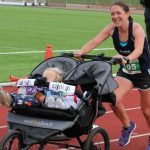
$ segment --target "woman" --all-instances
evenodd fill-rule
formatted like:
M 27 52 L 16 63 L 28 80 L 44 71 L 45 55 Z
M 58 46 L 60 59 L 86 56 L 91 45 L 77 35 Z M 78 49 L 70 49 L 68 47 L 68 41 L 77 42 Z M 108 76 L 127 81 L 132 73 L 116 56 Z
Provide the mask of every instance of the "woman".
M 113 57 L 118 57 L 122 59 L 122 62 L 115 78 L 119 86 L 114 92 L 116 94 L 116 98 L 117 102 L 115 107 L 111 106 L 116 116 L 120 119 L 123 124 L 122 133 L 119 139 L 119 143 L 122 147 L 129 143 L 131 134 L 136 127 L 136 124 L 133 122 L 131 122 L 126 113 L 123 105 L 121 102 L 122 98 L 134 88 L 132 87 L 137 87 L 141 95 L 141 108 L 144 116 L 149 127 L 150 127 L 150 70 L 150 54 L 148 49 L 148 45 L 143 28 L 137 23 L 133 22 L 130 13 L 129 8 L 124 2 L 120 1 L 116 2 L 112 5 L 110 10 L 111 12 L 112 23 L 108 25 L 95 37 L 89 41 L 78 51 L 74 52 L 74 56 L 78 58 L 83 54 L 85 54 L 89 52 L 95 48 L 109 37 L 111 36 L 113 40 L 114 46 L 118 53 L 119 54 Z

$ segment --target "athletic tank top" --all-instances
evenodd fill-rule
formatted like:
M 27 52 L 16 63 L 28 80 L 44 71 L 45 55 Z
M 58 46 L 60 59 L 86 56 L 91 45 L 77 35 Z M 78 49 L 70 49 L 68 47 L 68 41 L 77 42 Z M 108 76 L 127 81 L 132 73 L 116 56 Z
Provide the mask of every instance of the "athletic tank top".
M 144 42 L 143 52 L 138 59 L 134 61 L 129 64 L 123 66 L 125 67 L 122 68 L 126 69 L 123 71 L 126 73 L 133 74 L 140 73 L 144 71 L 148 71 L 150 74 L 150 53 L 148 45 L 148 40 L 147 42 L 146 36 Z M 114 30 L 114 32 L 112 36 L 113 42 L 115 48 L 118 52 L 120 54 L 124 56 L 128 56 L 130 54 L 134 51 L 134 43 L 135 39 L 132 34 L 133 24 L 133 22 L 131 21 L 129 21 L 128 36 L 128 40 L 125 42 L 121 42 L 119 38 L 118 28 L 116 27 Z

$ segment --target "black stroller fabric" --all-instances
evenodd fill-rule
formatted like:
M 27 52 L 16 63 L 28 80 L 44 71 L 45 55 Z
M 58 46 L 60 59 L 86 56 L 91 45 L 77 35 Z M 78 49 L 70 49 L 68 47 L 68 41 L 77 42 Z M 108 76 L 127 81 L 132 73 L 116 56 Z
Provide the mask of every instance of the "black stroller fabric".
M 59 57 L 54 57 L 46 60 L 42 62 L 30 73 L 29 78 L 35 78 L 39 76 L 42 76 L 43 72 L 46 68 L 53 67 L 57 67 L 61 70 L 63 71 L 64 75 L 63 74 L 64 78 L 70 74 L 70 72 L 72 72 L 77 66 L 78 62 L 74 59 L 66 57 L 61 57 L 57 56 Z
M 83 63 L 78 66 L 77 67 L 73 72 L 71 76 L 65 78 L 66 82 L 69 81 L 73 83 L 79 84 L 82 85 L 86 84 L 90 85 L 90 84 L 94 83 L 96 84 L 95 88 L 97 88 L 98 92 L 99 95 L 103 95 L 107 94 L 111 92 L 118 86 L 115 80 L 113 79 L 111 69 L 111 65 L 109 63 L 101 61 L 88 61 Z M 91 89 L 93 88 L 92 86 Z
M 85 90 L 90 91 L 94 88 L 98 89 L 98 94 L 100 95 L 104 95 L 110 93 L 118 86 L 114 79 L 113 78 L 111 72 L 111 66 L 109 63 L 101 61 L 89 61 L 81 62 L 71 58 L 67 57 L 54 57 L 46 60 L 41 63 L 30 73 L 29 78 L 35 78 L 39 76 L 42 76 L 43 71 L 47 68 L 50 67 L 57 67 L 61 69 L 64 73 L 64 82 L 69 83 L 73 85 L 80 85 L 82 88 L 84 93 Z M 39 108 L 31 108 L 24 107 L 20 108 L 14 107 L 13 109 L 15 112 L 29 115 L 36 116 L 44 117 L 52 119 L 69 120 L 73 120 L 78 114 L 79 116 L 78 122 L 75 126 L 75 128 L 78 129 L 78 127 L 85 127 L 89 125 L 91 123 L 96 112 L 95 104 L 89 106 L 85 104 L 84 105 L 83 104 L 84 102 L 80 105 L 84 106 L 77 110 L 72 109 L 64 110 L 60 110 L 49 108 L 47 109 L 39 107 Z M 88 120 L 86 117 L 84 116 L 88 116 Z
M 40 117 L 57 120 L 73 120 L 77 115 L 77 111 L 72 108 L 67 110 L 56 109 L 52 109 L 48 108 L 48 109 L 40 107 L 19 107 L 15 106 L 14 108 L 13 106 L 13 111 L 14 111 L 20 114 L 34 117 Z

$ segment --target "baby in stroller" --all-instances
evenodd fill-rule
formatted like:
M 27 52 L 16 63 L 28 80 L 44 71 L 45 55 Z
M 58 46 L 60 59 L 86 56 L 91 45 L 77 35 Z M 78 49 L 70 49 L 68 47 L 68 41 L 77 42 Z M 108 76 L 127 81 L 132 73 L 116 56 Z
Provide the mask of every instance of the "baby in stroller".
M 109 63 L 102 61 L 98 59 L 89 60 L 81 62 L 75 59 L 68 57 L 59 56 L 54 58 L 48 59 L 40 63 L 30 74 L 29 79 L 38 81 L 38 78 L 45 77 L 49 80 L 47 77 L 47 73 L 44 74 L 44 70 L 49 72 L 49 68 L 58 68 L 63 71 L 63 83 L 54 82 L 62 86 L 56 86 L 56 84 L 49 84 L 49 89 L 44 87 L 43 85 L 37 88 L 35 83 L 33 87 L 26 87 L 21 86 L 21 82 L 18 82 L 19 90 L 17 94 L 9 94 L 1 90 L 0 93 L 0 103 L 8 107 L 12 106 L 12 109 L 8 113 L 7 118 L 8 128 L 8 132 L 0 143 L 0 149 L 9 149 L 14 146 L 15 150 L 20 149 L 28 149 L 33 146 L 39 144 L 39 150 L 41 150 L 49 144 L 54 144 L 58 145 L 58 141 L 54 142 L 54 136 L 62 134 L 70 138 L 76 138 L 79 144 L 77 145 L 68 144 L 68 146 L 77 148 L 81 148 L 83 150 L 89 150 L 93 149 L 98 150 L 98 149 L 109 150 L 110 145 L 109 141 L 109 137 L 104 129 L 100 127 L 93 128 L 93 124 L 95 120 L 99 117 L 98 112 L 98 106 L 105 98 L 104 96 L 113 92 L 113 90 L 117 87 L 117 83 L 114 80 L 111 73 L 111 66 Z M 51 94 L 53 91 L 61 95 L 56 95 L 55 102 L 58 97 L 56 96 L 60 96 L 63 103 L 62 97 L 66 100 L 66 96 L 72 96 L 67 100 L 72 102 L 78 109 L 73 109 L 74 105 L 69 104 L 71 108 L 69 109 L 65 109 L 49 108 L 48 101 L 49 103 L 48 97 L 55 96 Z M 76 91 L 68 90 L 72 92 L 68 93 L 60 90 L 56 92 L 56 87 L 62 87 L 62 89 L 68 89 L 68 84 L 72 86 L 69 86 L 70 90 L 79 85 L 84 94 L 79 95 Z M 19 107 L 23 105 L 22 104 L 18 96 L 22 96 L 25 98 L 28 93 L 31 92 L 25 102 L 32 102 L 31 105 L 27 105 L 27 107 Z M 77 103 L 74 102 L 76 96 L 74 95 L 78 95 Z M 18 139 L 19 146 L 15 143 L 15 139 Z M 84 139 L 82 139 L 82 135 L 86 135 Z M 53 80 L 56 79 L 54 74 Z M 16 99 L 18 99 L 18 103 L 16 103 Z M 13 105 L 20 105 L 17 107 Z M 98 134 L 99 138 L 96 138 Z M 33 91 L 28 89 L 33 89 Z M 62 75 L 62 71 L 60 74 Z M 61 79 L 57 81 L 61 81 Z
M 64 109 L 68 109 L 71 107 L 73 107 L 75 109 L 81 104 L 81 100 L 75 95 L 74 94 L 75 90 L 75 86 L 73 86 L 61 83 L 63 80 L 63 73 L 59 68 L 55 67 L 50 67 L 46 69 L 45 69 L 42 76 L 47 80 L 45 82 L 51 83 L 49 84 L 49 88 L 47 87 L 38 88 L 37 86 L 21 86 L 18 90 L 18 94 L 10 94 L 6 92 L 1 89 L 0 92 L 0 104 L 4 105 L 8 107 L 15 106 L 17 105 L 18 106 L 26 105 L 31 106 L 37 106 L 41 105 L 43 107 L 55 108 Z M 22 82 L 22 81 L 23 80 L 19 81 Z M 71 90 L 71 94 L 70 92 Z

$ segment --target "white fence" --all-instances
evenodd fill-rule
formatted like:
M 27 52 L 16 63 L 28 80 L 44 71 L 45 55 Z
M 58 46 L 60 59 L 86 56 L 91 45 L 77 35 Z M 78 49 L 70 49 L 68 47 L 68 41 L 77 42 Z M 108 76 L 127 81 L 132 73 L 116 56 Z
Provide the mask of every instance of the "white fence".
M 43 5 L 47 5 L 47 4 L 46 0 L 0 0 L 0 5 L 14 5 L 18 6 L 16 5 L 21 6 L 35 6 L 40 5 L 38 6 Z

